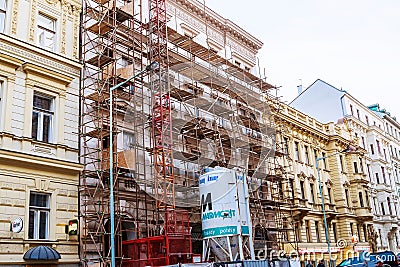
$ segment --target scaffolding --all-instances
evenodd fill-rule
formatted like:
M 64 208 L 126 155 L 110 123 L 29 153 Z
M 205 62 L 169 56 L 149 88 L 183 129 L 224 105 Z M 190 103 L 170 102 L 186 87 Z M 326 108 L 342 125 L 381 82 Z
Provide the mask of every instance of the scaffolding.
M 242 68 L 226 56 L 180 32 L 168 18 L 165 0 L 84 0 L 82 31 L 82 71 L 80 132 L 81 140 L 81 161 L 84 166 L 81 178 L 81 256 L 84 266 L 96 263 L 106 267 L 110 260 L 110 236 L 114 234 L 117 262 L 126 266 L 134 266 L 138 255 L 131 255 L 135 250 L 127 247 L 147 243 L 160 237 L 167 238 L 171 224 L 165 217 L 169 214 L 188 214 L 192 238 L 182 235 L 180 240 L 190 240 L 190 251 L 181 251 L 189 258 L 195 253 L 200 253 L 202 244 L 198 186 L 198 177 L 210 168 L 218 166 L 241 169 L 247 173 L 250 185 L 252 218 L 255 229 L 255 247 L 267 256 L 285 247 L 295 237 L 293 227 L 295 221 L 291 215 L 293 194 L 291 161 L 285 149 L 283 135 L 279 127 L 279 112 L 282 105 L 271 93 L 275 88 L 246 69 Z M 110 231 L 110 187 L 114 188 L 115 232 Z M 113 92 L 110 99 L 110 88 L 142 71 L 146 74 L 133 79 Z M 156 71 L 146 73 L 146 66 L 155 61 L 159 63 L 160 68 Z M 110 136 L 113 144 L 113 167 L 110 171 Z M 115 108 L 111 122 L 109 110 L 110 100 Z M 113 186 L 108 183 L 111 171 L 114 178 Z M 204 5 L 204 18 L 208 16 Z

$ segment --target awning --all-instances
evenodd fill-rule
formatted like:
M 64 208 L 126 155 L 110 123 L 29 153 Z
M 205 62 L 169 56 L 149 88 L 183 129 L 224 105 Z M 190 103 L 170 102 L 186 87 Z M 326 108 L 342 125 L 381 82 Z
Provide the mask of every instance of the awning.
M 50 247 L 46 246 L 38 246 L 28 250 L 24 255 L 23 258 L 25 260 L 57 260 L 61 258 L 61 256 L 57 251 Z

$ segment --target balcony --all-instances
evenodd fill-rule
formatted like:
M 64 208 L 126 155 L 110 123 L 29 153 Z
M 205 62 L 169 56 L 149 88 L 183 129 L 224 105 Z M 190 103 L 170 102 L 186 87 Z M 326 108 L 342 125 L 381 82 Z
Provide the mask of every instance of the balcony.
M 377 184 L 375 188 L 377 191 L 378 192 L 382 192 L 393 193 L 394 191 L 394 189 L 389 185 L 381 183 L 380 183 L 378 184 Z
M 361 221 L 368 221 L 372 219 L 373 217 L 373 213 L 372 215 L 371 208 L 369 207 L 357 207 L 359 208 L 354 208 L 355 212 L 355 216 L 356 215 L 358 220 Z
M 348 181 L 352 184 L 362 184 L 366 185 L 370 182 L 369 181 L 366 174 L 362 173 L 354 173 L 354 175 L 352 176 L 348 176 L 350 177 L 350 181 Z

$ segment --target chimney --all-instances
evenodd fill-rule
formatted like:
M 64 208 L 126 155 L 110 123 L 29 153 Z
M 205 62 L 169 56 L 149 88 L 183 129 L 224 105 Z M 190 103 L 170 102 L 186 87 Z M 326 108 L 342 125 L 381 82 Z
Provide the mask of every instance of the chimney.
M 302 85 L 298 85 L 297 87 L 298 93 L 299 96 L 302 92 L 304 90 L 302 89 Z

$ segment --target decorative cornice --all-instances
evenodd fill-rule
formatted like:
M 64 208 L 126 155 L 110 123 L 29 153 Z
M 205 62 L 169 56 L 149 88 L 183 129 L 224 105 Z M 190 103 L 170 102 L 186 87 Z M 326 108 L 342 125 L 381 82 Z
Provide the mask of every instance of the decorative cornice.
M 24 71 L 29 74 L 35 74 L 40 76 L 45 77 L 48 79 L 57 81 L 58 82 L 65 85 L 69 84 L 74 78 L 75 77 L 65 75 L 61 73 L 48 69 L 45 68 L 31 63 L 24 63 L 22 66 L 23 71 Z
M 78 62 L 71 59 L 66 58 L 44 50 L 16 39 L 9 36 L 0 34 L 0 53 L 8 56 L 20 61 L 28 62 L 51 69 L 56 72 L 62 73 L 68 76 L 79 77 L 81 66 Z
M 263 43 L 255 37 L 228 19 L 223 18 L 223 17 L 212 10 L 197 0 L 169 0 L 170 3 L 174 3 L 179 6 L 185 8 L 190 14 L 195 15 L 203 19 L 206 23 L 210 23 L 212 27 L 214 27 L 222 31 L 228 33 L 230 37 L 231 35 L 235 40 L 239 41 L 254 50 L 255 54 L 262 47 Z
M 78 163 L 59 160 L 49 158 L 45 157 L 41 157 L 24 153 L 11 151 L 2 149 L 0 149 L 0 158 L 2 162 L 9 161 L 18 162 L 23 162 L 36 165 L 46 166 L 49 168 L 53 168 L 64 169 L 65 171 L 78 172 L 82 171 L 82 165 Z
M 23 60 L 18 59 L 2 53 L 0 53 L 0 59 L 1 65 L 7 65 L 11 67 L 11 68 L 18 69 L 16 68 L 20 67 L 23 62 Z

